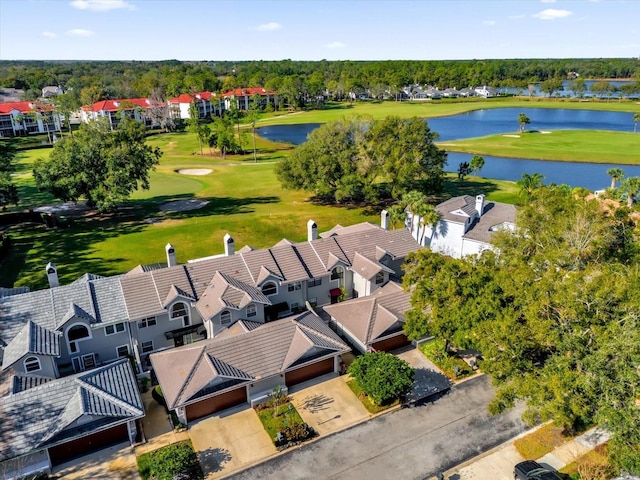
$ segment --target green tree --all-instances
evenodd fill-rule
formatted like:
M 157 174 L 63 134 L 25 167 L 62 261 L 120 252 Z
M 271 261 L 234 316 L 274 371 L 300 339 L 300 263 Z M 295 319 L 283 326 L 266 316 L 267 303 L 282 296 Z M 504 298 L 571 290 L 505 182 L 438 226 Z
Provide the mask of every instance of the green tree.
M 394 355 L 382 352 L 367 353 L 356 358 L 349 368 L 348 372 L 371 400 L 377 405 L 387 405 L 409 393 L 413 387 L 414 371 L 407 362 Z
M 518 116 L 518 121 L 519 127 L 518 132 L 522 133 L 525 129 L 526 125 L 530 124 L 530 119 L 526 114 L 522 113 L 521 112 Z
M 578 98 L 582 98 L 584 94 L 588 89 L 584 79 L 578 77 L 569 83 L 569 90 L 573 91 L 575 96 Z
M 626 196 L 627 205 L 630 209 L 634 204 L 635 200 L 637 196 L 640 192 L 640 177 L 627 177 L 623 182 L 620 188 L 621 193 Z
M 235 153 L 240 151 L 240 146 L 237 141 L 234 131 L 234 126 L 231 119 L 226 116 L 221 117 L 213 117 L 213 127 L 209 141 L 209 145 L 215 145 L 220 151 L 224 160 L 226 157 L 227 153 Z
M 198 105 L 196 101 L 193 101 L 189 106 L 189 117 L 187 121 L 189 131 L 197 136 L 199 144 L 200 155 L 203 155 L 203 142 L 206 141 L 205 132 L 202 127 L 204 126 L 200 117 Z
M 4 212 L 9 204 L 17 205 L 19 200 L 17 187 L 12 180 L 11 175 L 15 170 L 15 166 L 14 161 L 17 155 L 17 151 L 13 142 L 9 140 L 0 140 L 0 206 Z
M 540 188 L 543 184 L 543 180 L 544 176 L 539 173 L 529 174 L 526 173 L 522 174 L 520 179 L 516 182 L 519 188 L 520 188 L 519 193 L 520 198 L 527 201 L 532 197 L 536 189 Z
M 469 169 L 472 174 L 478 174 L 484 166 L 485 165 L 485 161 L 483 157 L 479 155 L 474 155 L 471 160 L 469 164 Z
M 404 224 L 406 217 L 406 212 L 404 206 L 397 204 L 395 204 L 390 206 L 387 210 L 389 214 L 389 219 L 392 229 L 395 229 L 398 224 L 400 223 Z
M 607 175 L 611 177 L 611 184 L 610 188 L 614 189 L 616 186 L 617 181 L 620 181 L 625 175 L 624 171 L 622 169 L 618 168 L 611 168 L 606 171 Z
M 545 93 L 550 97 L 556 92 L 563 90 L 563 80 L 560 78 L 550 78 L 540 83 L 540 90 Z
M 257 162 L 256 134 L 256 125 L 261 116 L 262 110 L 262 99 L 260 95 L 257 94 L 252 97 L 251 106 L 249 110 L 246 115 L 247 121 L 251 126 L 252 130 L 253 144 L 253 150 L 254 162 Z
M 38 159 L 34 165 L 33 175 L 39 189 L 47 192 L 64 201 L 77 201 L 84 198 L 90 208 L 96 207 L 101 211 L 112 210 L 138 188 L 149 189 L 149 173 L 157 164 L 162 154 L 158 147 L 153 148 L 145 143 L 146 130 L 143 124 L 124 117 L 115 131 L 111 131 L 108 122 L 92 122 L 82 125 L 75 136 L 63 139 L 56 143 L 48 160 Z
M 590 90 L 595 94 L 601 98 L 605 96 L 610 97 L 616 90 L 614 85 L 607 81 L 598 81 L 591 85 Z
M 437 211 L 434 206 L 425 202 L 420 202 L 414 206 L 415 210 L 413 213 L 419 218 L 419 226 L 421 231 L 420 235 L 419 244 L 423 245 L 424 238 L 426 231 L 427 227 L 433 227 L 437 224 L 440 219 L 440 215 Z
M 414 211 L 419 210 L 422 205 L 428 204 L 428 200 L 426 196 L 421 192 L 416 190 L 412 190 L 404 194 L 401 200 L 401 205 L 405 208 L 403 209 L 411 214 L 409 229 L 412 235 L 414 231 L 415 221 L 417 219 L 417 215 L 414 214 Z M 416 231 L 416 242 L 418 239 L 418 235 Z
M 636 113 L 633 115 L 634 127 L 634 133 L 638 132 L 637 131 L 637 126 L 639 121 L 640 123 L 640 113 Z

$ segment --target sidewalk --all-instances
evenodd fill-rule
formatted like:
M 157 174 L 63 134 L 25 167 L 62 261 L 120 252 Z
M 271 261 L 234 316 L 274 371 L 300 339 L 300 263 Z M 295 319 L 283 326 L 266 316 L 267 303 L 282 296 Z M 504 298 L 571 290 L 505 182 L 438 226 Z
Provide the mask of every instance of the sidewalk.
M 525 460 L 514 446 L 513 439 L 500 446 L 446 472 L 444 478 L 452 480 L 512 480 L 514 465 Z M 540 464 L 558 470 L 569 464 L 586 453 L 609 439 L 609 433 L 597 427 L 569 441 L 537 460 Z

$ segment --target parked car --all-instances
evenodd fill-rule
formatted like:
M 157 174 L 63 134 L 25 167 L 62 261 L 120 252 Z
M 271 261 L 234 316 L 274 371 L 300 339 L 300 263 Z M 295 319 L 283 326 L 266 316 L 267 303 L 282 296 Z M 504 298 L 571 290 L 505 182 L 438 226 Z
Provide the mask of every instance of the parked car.
M 534 461 L 529 460 L 527 461 L 521 462 L 515 465 L 514 470 L 514 480 L 562 480 L 562 478 L 556 471 L 546 468 Z

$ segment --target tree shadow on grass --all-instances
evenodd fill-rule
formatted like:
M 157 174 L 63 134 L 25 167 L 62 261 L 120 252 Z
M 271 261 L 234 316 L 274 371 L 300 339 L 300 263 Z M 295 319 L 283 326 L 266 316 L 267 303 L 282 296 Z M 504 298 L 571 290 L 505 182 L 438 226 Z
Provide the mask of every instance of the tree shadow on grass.
M 251 205 L 275 204 L 281 201 L 280 197 L 276 196 L 262 196 L 241 198 L 227 197 L 197 197 L 197 200 L 207 201 L 207 204 L 201 208 L 191 210 L 179 211 L 169 210 L 159 211 L 158 207 L 168 202 L 178 200 L 187 200 L 195 197 L 189 195 L 164 197 L 155 197 L 147 202 L 143 202 L 146 211 L 152 215 L 161 215 L 167 219 L 179 219 L 199 217 L 252 213 L 256 210 Z
M 449 198 L 457 196 L 466 195 L 475 196 L 482 193 L 486 195 L 498 191 L 501 187 L 491 179 L 476 177 L 471 178 L 467 177 L 463 182 L 456 179 L 450 178 L 445 179 L 443 191 L 441 195 L 445 198 Z
M 232 459 L 232 456 L 228 450 L 223 448 L 210 448 L 206 450 L 198 452 L 198 459 L 205 474 L 219 472 L 224 469 L 224 464 L 228 462 Z

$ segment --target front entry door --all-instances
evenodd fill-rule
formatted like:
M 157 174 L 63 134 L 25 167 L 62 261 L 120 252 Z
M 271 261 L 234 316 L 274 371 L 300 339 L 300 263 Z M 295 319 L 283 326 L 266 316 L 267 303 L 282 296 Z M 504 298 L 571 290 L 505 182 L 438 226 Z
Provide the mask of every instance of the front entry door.
M 175 347 L 179 347 L 184 345 L 184 337 L 181 335 L 177 335 L 179 336 L 174 337 L 174 345 Z

